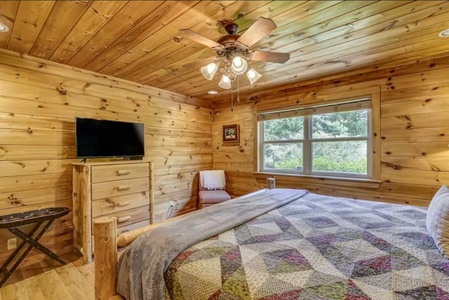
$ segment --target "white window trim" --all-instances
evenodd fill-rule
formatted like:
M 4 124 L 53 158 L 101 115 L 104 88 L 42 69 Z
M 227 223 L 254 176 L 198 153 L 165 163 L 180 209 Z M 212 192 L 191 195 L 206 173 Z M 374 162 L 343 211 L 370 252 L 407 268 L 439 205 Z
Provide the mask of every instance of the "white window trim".
M 258 132 L 257 136 L 258 144 L 258 162 L 257 173 L 265 173 L 293 175 L 327 178 L 368 179 L 366 180 L 377 179 L 375 174 L 373 174 L 373 144 L 374 146 L 373 137 L 373 106 L 370 108 L 362 108 L 359 110 L 367 110 L 368 131 L 366 137 L 353 137 L 331 138 L 322 138 L 310 139 L 311 133 L 311 119 L 312 115 L 303 115 L 304 121 L 304 139 L 297 139 L 264 142 L 264 120 L 258 121 L 257 126 Z M 356 173 L 323 171 L 315 172 L 312 171 L 312 165 L 313 161 L 312 156 L 312 142 L 336 142 L 339 141 L 367 141 L 367 174 L 362 174 Z M 267 144 L 273 144 L 275 143 L 303 143 L 303 167 L 301 172 L 289 170 L 264 168 L 265 163 L 264 146 Z M 354 102 L 354 100 L 348 100 L 348 102 L 342 101 L 341 104 L 344 105 L 350 102 Z M 329 106 L 334 106 L 337 104 L 329 104 Z M 352 112 L 356 110 L 348 110 Z

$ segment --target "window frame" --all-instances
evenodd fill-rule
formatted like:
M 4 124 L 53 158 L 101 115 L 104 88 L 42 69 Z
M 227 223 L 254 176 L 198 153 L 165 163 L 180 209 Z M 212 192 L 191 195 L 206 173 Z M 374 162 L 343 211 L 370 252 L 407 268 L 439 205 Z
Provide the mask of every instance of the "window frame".
M 367 115 L 368 131 L 366 136 L 360 137 L 315 138 L 312 138 L 312 119 L 313 115 L 308 115 L 298 116 L 303 118 L 304 130 L 302 139 L 266 141 L 264 139 L 265 134 L 264 129 L 264 125 L 267 120 L 257 121 L 257 132 L 258 157 L 257 172 L 264 173 L 276 173 L 290 175 L 304 176 L 322 178 L 327 178 L 368 179 L 377 180 L 378 178 L 374 162 L 377 160 L 375 156 L 380 151 L 376 151 L 376 144 L 375 139 L 378 135 L 374 133 L 376 123 L 374 119 L 377 114 L 374 110 L 377 105 L 375 97 L 369 97 L 371 102 L 371 108 L 365 108 L 350 110 L 346 111 L 367 110 Z M 367 173 L 365 174 L 343 172 L 321 171 L 313 171 L 313 142 L 337 142 L 340 141 L 367 141 Z M 281 144 L 283 143 L 289 144 L 292 143 L 302 143 L 303 147 L 303 162 L 302 171 L 299 172 L 295 170 L 285 169 L 280 169 L 264 168 L 265 164 L 265 157 L 264 153 L 265 145 L 270 144 Z M 354 99 L 344 101 L 342 100 L 335 104 L 327 104 L 332 106 L 354 102 Z M 365 99 L 368 97 L 360 97 L 360 100 Z M 328 114 L 326 112 L 314 115 Z M 270 114 L 270 111 L 265 112 Z M 314 106 L 308 106 L 309 108 Z

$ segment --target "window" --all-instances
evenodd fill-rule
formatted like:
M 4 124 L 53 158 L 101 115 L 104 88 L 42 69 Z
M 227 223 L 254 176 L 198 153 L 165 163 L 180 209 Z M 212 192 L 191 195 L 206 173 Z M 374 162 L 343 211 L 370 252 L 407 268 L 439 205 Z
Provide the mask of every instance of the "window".
M 353 177 L 371 178 L 372 144 L 371 135 L 371 102 L 368 98 L 355 101 L 331 105 L 293 110 L 263 113 L 258 116 L 260 133 L 259 138 L 260 153 L 259 170 L 263 172 L 286 173 L 293 173 L 309 175 Z

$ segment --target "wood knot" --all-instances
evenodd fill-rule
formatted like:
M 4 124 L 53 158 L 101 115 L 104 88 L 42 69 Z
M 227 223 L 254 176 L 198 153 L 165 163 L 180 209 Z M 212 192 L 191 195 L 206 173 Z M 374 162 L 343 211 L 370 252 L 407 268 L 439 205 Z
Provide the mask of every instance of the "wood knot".
M 176 42 L 180 42 L 181 39 L 179 37 L 175 37 L 172 39 Z
M 32 129 L 29 127 L 27 130 L 28 133 L 31 134 L 33 133 Z
M 385 153 L 388 155 L 390 155 L 393 154 L 389 151 Z
M 59 94 L 63 95 L 67 95 L 67 90 L 66 90 L 61 86 L 63 85 L 60 85 L 56 88 L 59 93 Z
M 426 156 L 428 154 L 426 152 L 422 152 L 421 154 L 422 156 Z
M 21 203 L 21 201 L 16 197 L 12 194 L 9 196 L 7 197 L 9 198 L 7 198 L 10 204 L 13 205 L 20 205 Z

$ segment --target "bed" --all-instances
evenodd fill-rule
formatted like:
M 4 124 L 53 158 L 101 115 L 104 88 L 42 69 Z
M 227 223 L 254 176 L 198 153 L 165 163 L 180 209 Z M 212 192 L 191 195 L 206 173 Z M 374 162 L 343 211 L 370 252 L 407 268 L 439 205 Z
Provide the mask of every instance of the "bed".
M 111 296 L 116 291 L 128 299 L 261 299 L 449 299 L 449 262 L 439 251 L 426 230 L 426 208 L 347 199 L 317 195 L 300 190 L 276 189 L 262 191 L 198 211 L 145 232 L 128 247 L 117 264 L 117 282 L 106 276 L 107 270 L 115 272 L 114 261 L 108 263 L 109 269 L 101 262 L 97 268 L 103 268 L 95 287 L 114 285 L 111 289 Z M 111 236 L 110 229 L 95 229 L 95 233 Z M 111 252 L 115 242 L 108 240 Z M 106 254 L 102 259 L 110 260 Z

